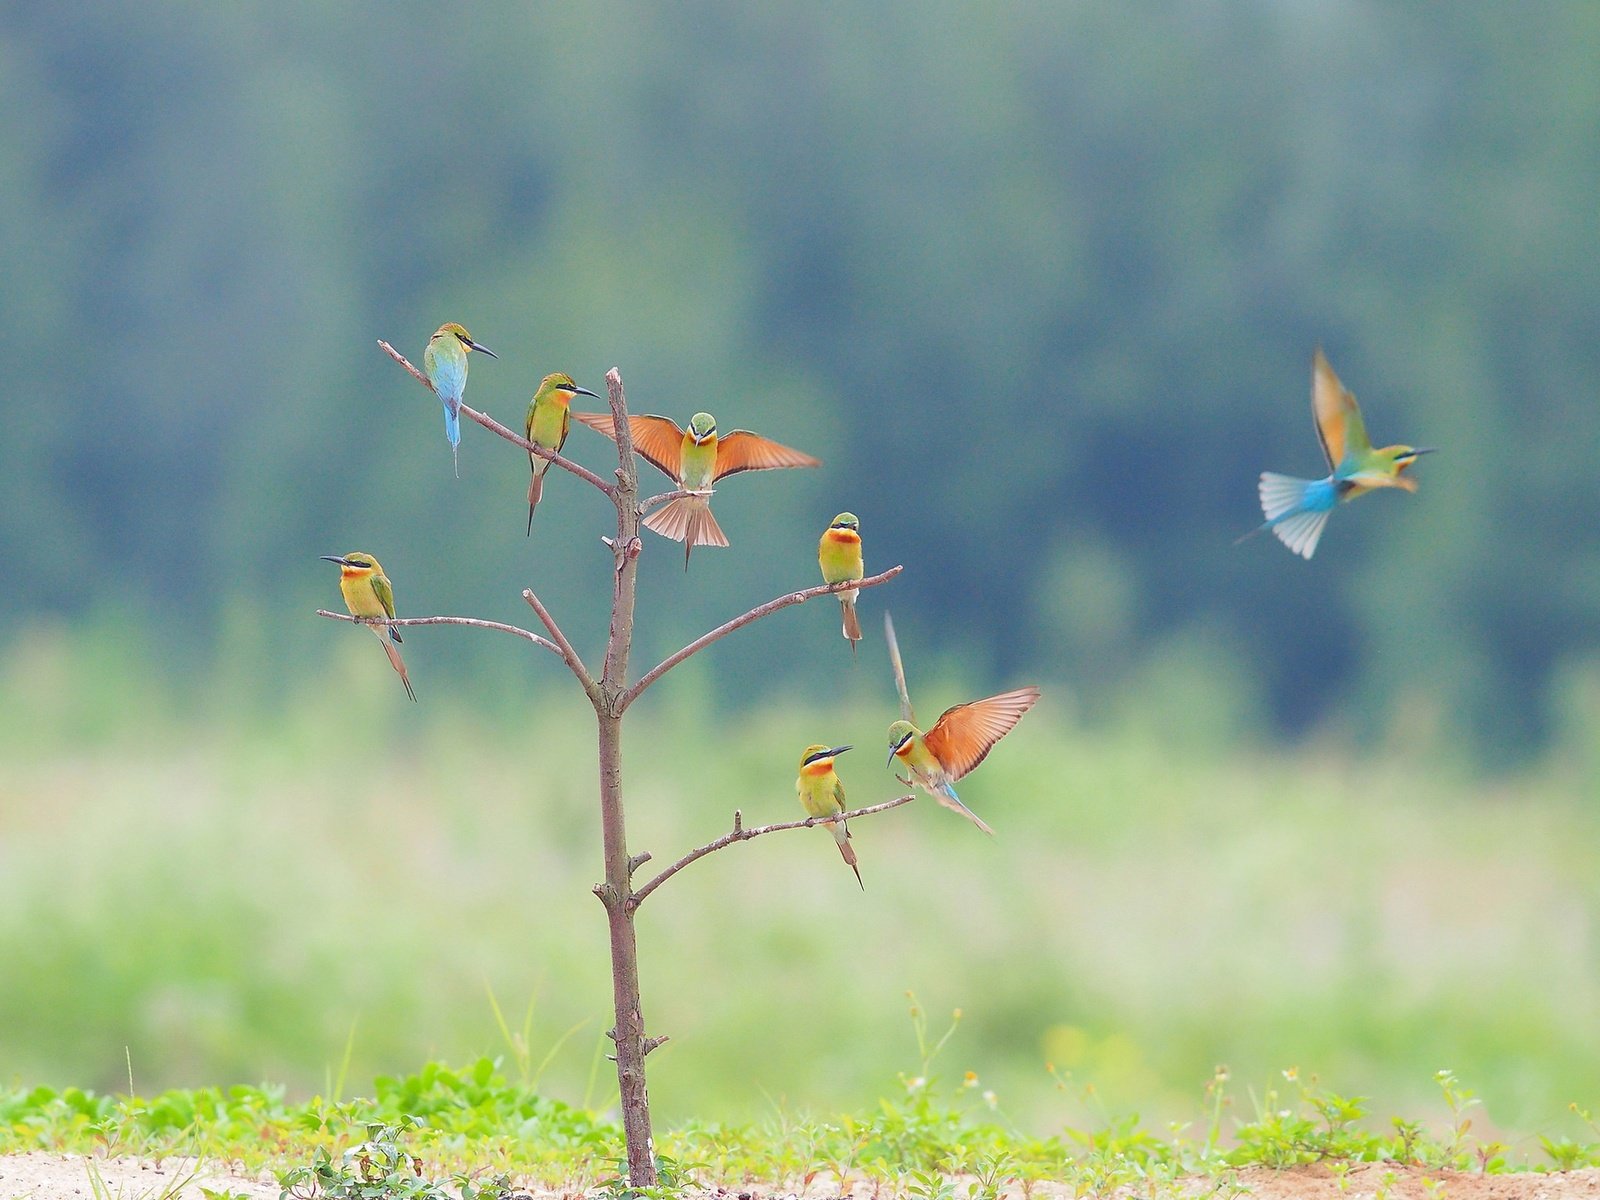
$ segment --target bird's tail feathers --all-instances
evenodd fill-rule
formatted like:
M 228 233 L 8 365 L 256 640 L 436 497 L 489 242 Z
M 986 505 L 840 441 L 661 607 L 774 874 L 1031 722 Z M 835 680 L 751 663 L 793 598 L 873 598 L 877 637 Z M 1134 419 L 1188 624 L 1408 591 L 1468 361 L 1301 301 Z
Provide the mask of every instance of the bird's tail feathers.
M 855 605 L 856 593 L 847 592 L 840 595 L 842 611 L 842 618 L 843 636 L 851 642 L 852 651 L 854 652 L 856 643 L 862 640 L 863 636 Z
M 855 875 L 860 886 L 864 891 L 864 886 L 859 869 L 857 856 L 853 848 L 850 844 L 850 834 L 845 821 L 835 821 L 832 826 L 833 833 L 843 859 L 851 868 Z
M 1269 524 L 1275 536 L 1293 552 L 1308 560 L 1312 557 L 1332 510 L 1304 511 L 1287 515 Z
M 533 519 L 534 511 L 542 495 L 543 477 L 549 461 L 530 454 L 530 463 L 532 474 L 527 496 L 528 502 L 528 517 L 527 534 L 531 537 L 531 527 Z
M 935 799 L 942 805 L 964 816 L 986 834 L 993 836 L 994 830 L 962 802 L 951 783 L 945 781 L 935 793 Z
M 1309 490 L 1317 481 L 1304 479 L 1271 472 L 1262 472 L 1259 482 L 1259 498 L 1264 517 L 1270 522 L 1282 518 L 1303 505 Z
M 645 516 L 643 523 L 645 527 L 665 537 L 685 542 L 685 562 L 687 567 L 689 555 L 695 545 L 725 547 L 730 544 L 711 512 L 708 499 L 700 496 L 685 496 L 673 500 Z
M 375 625 L 374 630 L 383 645 L 392 667 L 399 675 L 409 698 L 415 703 L 416 697 L 406 667 L 399 651 L 394 643 L 399 640 L 393 634 L 392 630 L 385 626 Z

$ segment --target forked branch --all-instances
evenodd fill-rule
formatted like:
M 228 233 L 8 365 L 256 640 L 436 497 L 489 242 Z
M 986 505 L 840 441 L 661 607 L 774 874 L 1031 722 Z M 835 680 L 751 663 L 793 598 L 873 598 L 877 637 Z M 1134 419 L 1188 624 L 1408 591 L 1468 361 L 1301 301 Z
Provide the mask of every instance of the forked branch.
M 560 656 L 563 652 L 555 643 L 532 632 L 509 624 L 476 618 L 453 616 L 431 616 L 383 620 L 318 609 L 315 615 L 337 620 L 360 624 L 384 624 L 404 627 L 434 625 L 457 625 L 488 629 L 508 633 L 529 641 Z
M 489 416 L 461 403 L 460 412 L 499 436 L 530 452 L 546 459 L 590 483 L 609 497 L 614 495 L 614 488 L 594 473 L 557 453 L 536 445 Z M 377 345 L 388 355 L 403 367 L 419 382 L 433 392 L 433 385 L 429 379 L 386 341 L 379 339 Z
M 736 843 L 780 831 L 805 828 L 858 818 L 890 810 L 910 802 L 915 798 L 913 793 L 874 805 L 846 812 L 835 816 L 815 817 L 757 827 L 745 827 L 742 823 L 742 814 L 736 810 L 733 829 L 728 833 L 688 853 L 655 876 L 642 887 L 634 891 L 628 902 L 628 907 L 635 911 L 646 897 L 670 877 L 697 860 Z
M 854 589 L 866 589 L 886 582 L 903 571 L 903 566 L 896 565 L 881 573 L 858 580 L 821 585 L 784 595 L 760 605 L 712 630 L 684 647 L 647 672 L 622 696 L 617 711 L 622 712 L 653 683 L 668 671 L 711 643 L 754 621 L 785 608 L 817 597 Z

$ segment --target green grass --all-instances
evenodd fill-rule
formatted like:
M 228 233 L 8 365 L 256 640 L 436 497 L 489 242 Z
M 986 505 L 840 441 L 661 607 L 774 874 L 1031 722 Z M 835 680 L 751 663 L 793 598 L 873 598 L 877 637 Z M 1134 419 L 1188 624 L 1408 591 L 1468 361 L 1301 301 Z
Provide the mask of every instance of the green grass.
M 1600 818 L 1561 763 L 1489 781 L 1434 759 L 1389 755 L 1362 766 L 1334 736 L 1295 751 L 1265 751 L 1215 726 L 1219 708 L 1166 682 L 1164 717 L 1088 723 L 1059 685 L 962 791 L 999 830 L 992 841 L 925 800 L 858 825 L 864 895 L 822 832 L 800 830 L 736 847 L 694 865 L 651 898 L 639 917 L 647 1025 L 673 1040 L 651 1059 L 653 1097 L 664 1129 L 869 1110 L 916 1048 L 903 1019 L 908 989 L 932 1012 L 965 1011 L 950 1068 L 1024 1136 L 1050 1138 L 1136 1113 L 1144 1129 L 1192 1120 L 1195 1095 L 1227 1063 L 1233 1104 L 1260 1102 L 1287 1064 L 1369 1097 L 1376 1112 L 1416 1112 L 1436 1103 L 1435 1072 L 1449 1068 L 1487 1096 L 1474 1129 L 1530 1158 L 1546 1138 L 1587 1138 L 1568 1107 L 1600 1105 L 1600 957 L 1592 952 L 1600 917 Z M 550 662 L 546 691 L 467 712 L 445 691 L 408 706 L 368 638 L 344 638 L 328 668 L 345 686 L 305 688 L 277 707 L 186 703 L 133 673 L 116 677 L 120 709 L 83 681 L 101 669 L 68 644 L 19 647 L 0 678 L 0 1083 L 129 1090 L 148 1095 L 230 1079 L 280 1080 L 288 1097 L 344 1097 L 344 1080 L 401 1075 L 425 1057 L 460 1062 L 503 1052 L 516 1085 L 604 1112 L 615 1088 L 602 1055 L 609 997 L 602 911 L 588 891 L 599 875 L 590 723 Z M 726 830 L 735 806 L 752 822 L 794 818 L 793 760 L 809 741 L 855 741 L 841 769 L 853 803 L 896 794 L 881 764 L 882 681 L 861 672 L 861 696 L 834 710 L 790 702 L 718 717 L 676 676 L 631 715 L 627 742 L 631 840 L 661 862 Z M 932 704 L 963 694 L 959 682 L 917 680 Z
M 913 1200 L 994 1200 L 1004 1188 L 1027 1195 L 1040 1183 L 1063 1185 L 1079 1196 L 1136 1186 L 1149 1195 L 1196 1173 L 1224 1181 L 1243 1167 L 1379 1162 L 1437 1170 L 1496 1172 L 1600 1165 L 1600 1128 L 1583 1115 L 1589 1141 L 1550 1139 L 1537 1159 L 1523 1160 L 1473 1131 L 1474 1096 L 1446 1072 L 1436 1078 L 1435 1124 L 1397 1118 L 1377 1123 L 1362 1099 L 1340 1096 L 1288 1070 L 1242 1112 L 1235 1112 L 1230 1078 L 1220 1070 L 1207 1085 L 1190 1120 L 1155 1133 L 1130 1116 L 1034 1137 L 1009 1123 L 970 1076 L 946 1085 L 932 1071 L 937 1049 L 927 1045 L 919 1073 L 901 1077 L 896 1093 L 865 1112 L 821 1119 L 780 1112 L 746 1123 L 688 1123 L 657 1135 L 665 1195 L 683 1187 L 810 1186 L 818 1180 L 848 1182 Z M 0 1092 L 0 1153 L 39 1149 L 164 1159 L 175 1155 L 276 1173 L 287 1195 L 482 1200 L 505 1196 L 515 1180 L 570 1194 L 597 1187 L 619 1195 L 620 1130 L 613 1121 L 510 1081 L 497 1061 L 481 1059 L 459 1070 L 432 1063 L 405 1077 L 379 1077 L 369 1099 L 288 1101 L 282 1088 L 207 1088 L 113 1097 L 77 1089 Z

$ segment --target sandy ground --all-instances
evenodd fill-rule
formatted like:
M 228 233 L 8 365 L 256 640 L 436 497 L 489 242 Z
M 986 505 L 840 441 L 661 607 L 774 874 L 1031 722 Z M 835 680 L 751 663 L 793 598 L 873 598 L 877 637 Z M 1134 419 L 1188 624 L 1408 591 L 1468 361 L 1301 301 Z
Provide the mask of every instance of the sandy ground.
M 1341 1178 L 1321 1165 L 1278 1171 L 1258 1168 L 1240 1171 L 1234 1184 L 1197 1178 L 1188 1193 L 1194 1197 L 1214 1196 L 1221 1200 L 1243 1195 L 1265 1200 L 1600 1200 L 1600 1169 L 1553 1174 L 1525 1173 L 1490 1175 L 1424 1170 L 1380 1163 L 1353 1165 Z M 242 1196 L 254 1200 L 277 1200 L 280 1188 L 270 1177 L 245 1177 L 183 1159 L 147 1160 L 34 1153 L 0 1157 L 0 1200 L 92 1200 L 97 1194 L 115 1200 L 206 1200 L 203 1188 L 225 1197 Z M 797 1195 L 789 1189 L 766 1189 L 752 1185 L 747 1191 L 719 1190 L 709 1195 L 720 1200 L 776 1200 Z M 1034 1196 L 1070 1196 L 1046 1185 L 1034 1188 Z M 805 1200 L 823 1200 L 823 1193 L 812 1191 Z

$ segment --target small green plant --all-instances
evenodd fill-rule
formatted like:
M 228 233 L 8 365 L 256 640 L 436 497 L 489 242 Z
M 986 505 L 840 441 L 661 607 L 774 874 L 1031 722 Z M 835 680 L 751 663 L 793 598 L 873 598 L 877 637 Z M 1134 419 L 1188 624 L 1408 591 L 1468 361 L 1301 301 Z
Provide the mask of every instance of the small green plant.
M 279 1175 L 280 1200 L 457 1200 L 443 1185 L 425 1176 L 421 1159 L 401 1145 L 403 1137 L 420 1125 L 408 1115 L 393 1123 L 375 1122 L 366 1126 L 367 1140 L 345 1151 L 336 1161 L 324 1146 L 317 1149 L 313 1165 L 292 1168 Z M 501 1174 L 480 1182 L 463 1172 L 452 1177 L 460 1200 L 508 1200 L 513 1195 L 508 1176 Z

